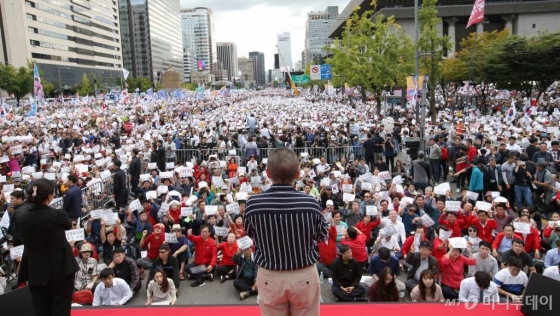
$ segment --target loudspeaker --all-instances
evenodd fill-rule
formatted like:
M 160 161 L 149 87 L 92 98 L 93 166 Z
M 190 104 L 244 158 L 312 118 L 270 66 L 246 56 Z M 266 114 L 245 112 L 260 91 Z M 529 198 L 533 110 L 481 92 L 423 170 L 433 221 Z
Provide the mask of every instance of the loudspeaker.
M 0 295 L 0 304 L 3 315 L 34 315 L 35 313 L 33 307 L 30 290 L 28 286 Z
M 560 293 L 558 290 L 560 287 L 560 281 L 558 281 L 536 273 L 532 273 L 528 282 L 523 299 L 521 310 L 522 313 L 527 316 L 557 316 L 560 312 Z
M 405 143 L 406 147 L 411 148 L 419 148 L 420 146 L 420 138 L 416 137 L 410 137 L 405 140 Z

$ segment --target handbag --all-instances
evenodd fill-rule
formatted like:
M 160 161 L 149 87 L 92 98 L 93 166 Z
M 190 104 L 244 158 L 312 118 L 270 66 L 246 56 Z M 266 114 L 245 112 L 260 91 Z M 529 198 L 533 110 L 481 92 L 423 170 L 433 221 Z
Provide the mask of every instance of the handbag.
M 72 298 L 72 302 L 77 304 L 84 305 L 91 305 L 93 302 L 93 294 L 91 290 L 85 289 L 86 290 L 77 291 L 73 294 Z

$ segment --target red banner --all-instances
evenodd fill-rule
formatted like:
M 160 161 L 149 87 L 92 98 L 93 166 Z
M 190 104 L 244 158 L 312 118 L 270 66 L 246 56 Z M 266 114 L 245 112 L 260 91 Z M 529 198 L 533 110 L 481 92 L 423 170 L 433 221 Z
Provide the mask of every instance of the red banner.
M 473 7 L 467 26 L 468 29 L 470 26 L 484 21 L 484 12 L 485 0 L 476 0 Z

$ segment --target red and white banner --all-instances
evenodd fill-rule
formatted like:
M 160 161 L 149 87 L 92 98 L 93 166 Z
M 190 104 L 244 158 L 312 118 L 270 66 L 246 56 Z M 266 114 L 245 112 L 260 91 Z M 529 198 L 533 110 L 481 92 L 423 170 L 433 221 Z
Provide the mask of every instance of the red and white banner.
M 473 7 L 470 17 L 467 24 L 467 28 L 471 27 L 470 26 L 484 21 L 484 12 L 485 0 L 476 0 Z

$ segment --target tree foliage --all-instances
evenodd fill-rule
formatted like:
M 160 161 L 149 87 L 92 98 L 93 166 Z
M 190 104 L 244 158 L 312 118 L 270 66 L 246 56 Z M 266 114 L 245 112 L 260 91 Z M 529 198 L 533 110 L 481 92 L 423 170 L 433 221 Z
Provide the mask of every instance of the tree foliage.
M 363 101 L 366 101 L 368 91 L 375 95 L 378 107 L 381 107 L 381 97 L 383 90 L 389 90 L 404 84 L 406 78 L 413 70 L 413 44 L 392 16 L 386 19 L 382 14 L 373 15 L 374 11 L 367 11 L 359 15 L 356 10 L 346 22 L 346 26 L 341 39 L 335 40 L 334 46 L 325 48 L 331 56 L 328 60 L 332 67 L 333 85 L 341 85 L 345 82 L 359 90 Z
M 128 83 L 129 87 L 129 91 L 134 91 L 138 88 L 140 92 L 142 92 L 146 91 L 151 88 L 152 88 L 152 83 L 150 79 L 146 77 L 142 77 L 134 78 L 130 76 L 129 76 L 126 81 Z
M 181 87 L 186 89 L 190 91 L 195 91 L 198 86 L 198 84 L 196 83 L 185 83 L 181 85 Z
M 77 91 L 81 97 L 82 97 L 94 94 L 94 89 L 92 84 L 86 73 L 84 73 L 82 77 L 82 81 L 77 90 Z
M 34 84 L 33 67 L 32 62 L 30 67 L 22 67 L 16 68 L 11 65 L 6 65 L 0 64 L 0 89 L 6 91 L 10 94 L 13 94 L 17 102 L 22 98 L 33 91 Z

